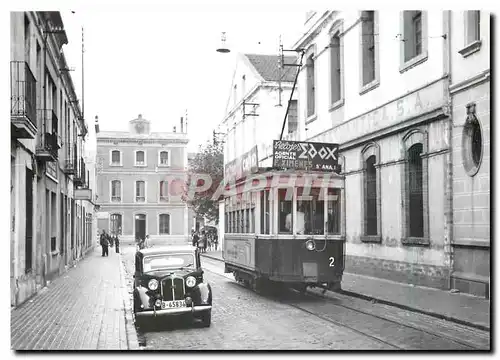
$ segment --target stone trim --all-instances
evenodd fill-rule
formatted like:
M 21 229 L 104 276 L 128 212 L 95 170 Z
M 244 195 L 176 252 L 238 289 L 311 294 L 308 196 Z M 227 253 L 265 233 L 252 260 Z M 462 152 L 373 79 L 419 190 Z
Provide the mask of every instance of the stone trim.
M 366 243 L 379 243 L 379 245 L 382 241 L 382 239 L 381 235 L 374 235 L 376 236 L 370 235 L 361 235 L 360 237 L 360 241 Z
M 461 247 L 469 247 L 486 248 L 490 249 L 491 247 L 490 241 L 485 240 L 465 239 L 455 239 L 451 242 L 452 246 Z
M 472 77 L 458 83 L 451 85 L 449 90 L 451 95 L 454 95 L 458 93 L 469 89 L 469 88 L 477 86 L 485 82 L 490 80 L 490 69 L 488 69 Z
M 430 245 L 430 241 L 428 237 L 424 236 L 423 238 L 414 237 L 410 237 L 402 238 L 402 244 L 405 245 L 422 245 L 426 246 Z M 424 214 L 424 224 L 425 222 L 425 212 Z M 425 224 L 424 227 L 425 228 Z M 425 233 L 425 229 L 424 230 Z
M 465 58 L 477 52 L 481 49 L 482 42 L 481 40 L 477 40 L 466 46 L 462 49 L 457 52 L 459 53 Z

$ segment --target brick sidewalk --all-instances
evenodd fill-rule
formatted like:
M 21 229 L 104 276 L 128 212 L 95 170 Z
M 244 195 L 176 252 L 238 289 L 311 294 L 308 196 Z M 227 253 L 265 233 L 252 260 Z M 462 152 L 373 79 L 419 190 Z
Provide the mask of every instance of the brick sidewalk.
M 109 257 L 100 257 L 101 247 L 97 247 L 73 268 L 56 279 L 46 288 L 42 289 L 36 296 L 11 312 L 11 350 L 126 350 L 138 348 L 134 326 L 125 320 L 130 317 L 127 307 L 126 288 L 120 256 L 110 249 Z
M 477 327 L 488 331 L 490 328 L 490 301 L 485 299 L 464 294 L 450 292 L 431 288 L 415 286 L 382 279 L 344 272 L 342 284 L 342 290 L 348 294 L 369 299 L 374 299 L 380 302 L 385 303 L 434 316 L 442 317 L 449 320 L 468 325 Z M 201 255 L 213 259 L 222 261 L 222 251 L 210 251 Z

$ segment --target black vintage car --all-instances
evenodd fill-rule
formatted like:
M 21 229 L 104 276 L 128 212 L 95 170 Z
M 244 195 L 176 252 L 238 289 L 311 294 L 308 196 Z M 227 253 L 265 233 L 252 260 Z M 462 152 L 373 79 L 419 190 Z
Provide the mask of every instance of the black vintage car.
M 199 252 L 196 248 L 190 245 L 168 246 L 143 249 L 136 252 L 135 259 L 134 291 L 133 296 L 135 317 L 140 323 L 145 317 L 190 314 L 195 318 L 201 319 L 204 326 L 208 327 L 211 323 L 212 293 L 210 285 L 204 281 Z

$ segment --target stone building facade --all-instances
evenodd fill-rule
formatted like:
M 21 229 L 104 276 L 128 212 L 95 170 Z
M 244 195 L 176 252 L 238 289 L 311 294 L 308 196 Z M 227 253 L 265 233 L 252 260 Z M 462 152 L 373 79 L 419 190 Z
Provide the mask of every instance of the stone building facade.
M 11 50 L 10 73 L 11 129 L 11 305 L 17 306 L 33 295 L 50 280 L 58 276 L 93 247 L 92 219 L 94 212 L 94 204 L 88 169 L 90 165 L 85 155 L 85 141 L 89 138 L 88 131 L 62 47 L 68 42 L 60 12 L 11 12 Z
M 297 119 L 292 130 L 283 139 L 339 144 L 339 158 L 345 183 L 346 271 L 443 289 L 457 288 L 464 292 L 487 296 L 489 287 L 490 227 L 490 115 L 489 12 L 424 11 L 327 11 L 307 13 L 301 37 L 291 47 L 303 58 L 297 83 Z M 259 136 L 253 137 L 236 122 L 234 128 L 230 126 L 226 142 L 225 164 L 259 143 L 259 166 L 270 166 L 271 141 L 280 137 L 270 121 L 256 131 Z M 230 111 L 224 123 L 233 125 Z
M 180 132 L 165 133 L 151 132 L 151 123 L 140 115 L 129 123 L 129 132 L 113 131 L 100 131 L 97 137 L 97 164 L 98 202 L 100 209 L 98 216 L 98 228 L 113 234 L 119 234 L 122 242 L 134 242 L 136 238 L 149 235 L 154 243 L 187 243 L 190 234 L 188 208 L 181 196 L 184 177 L 186 173 L 188 152 L 187 151 L 188 138 L 181 120 Z
M 451 167 L 453 178 L 453 259 L 452 286 L 463 292 L 489 297 L 491 244 L 490 217 L 491 210 L 490 201 L 491 197 L 490 178 L 491 164 L 490 87 L 490 13 L 482 11 L 453 11 L 450 16 L 451 38 L 451 82 L 450 87 L 453 125 L 452 136 L 453 153 Z

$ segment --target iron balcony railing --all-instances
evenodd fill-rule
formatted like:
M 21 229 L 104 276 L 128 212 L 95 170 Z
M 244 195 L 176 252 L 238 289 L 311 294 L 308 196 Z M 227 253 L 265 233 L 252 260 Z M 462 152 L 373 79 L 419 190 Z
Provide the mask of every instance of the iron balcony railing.
M 38 135 L 39 139 L 37 143 L 37 153 L 41 154 L 44 153 L 49 153 L 54 159 L 58 159 L 58 152 L 59 148 L 58 139 L 58 119 L 54 111 L 50 109 L 39 109 L 38 112 L 42 123 L 41 130 Z
M 80 157 L 79 165 L 77 169 L 77 171 L 73 181 L 75 185 L 81 188 L 85 188 L 88 186 L 87 179 L 87 171 L 85 165 L 84 159 Z
M 78 154 L 77 153 L 77 147 L 75 143 L 71 146 L 69 141 L 67 141 L 68 146 L 67 147 L 67 151 L 65 163 L 65 173 L 69 175 L 75 175 L 76 171 L 77 159 Z
M 10 72 L 11 96 L 11 117 L 25 117 L 36 127 L 37 122 L 36 119 L 36 80 L 29 67 L 25 61 L 11 61 Z

